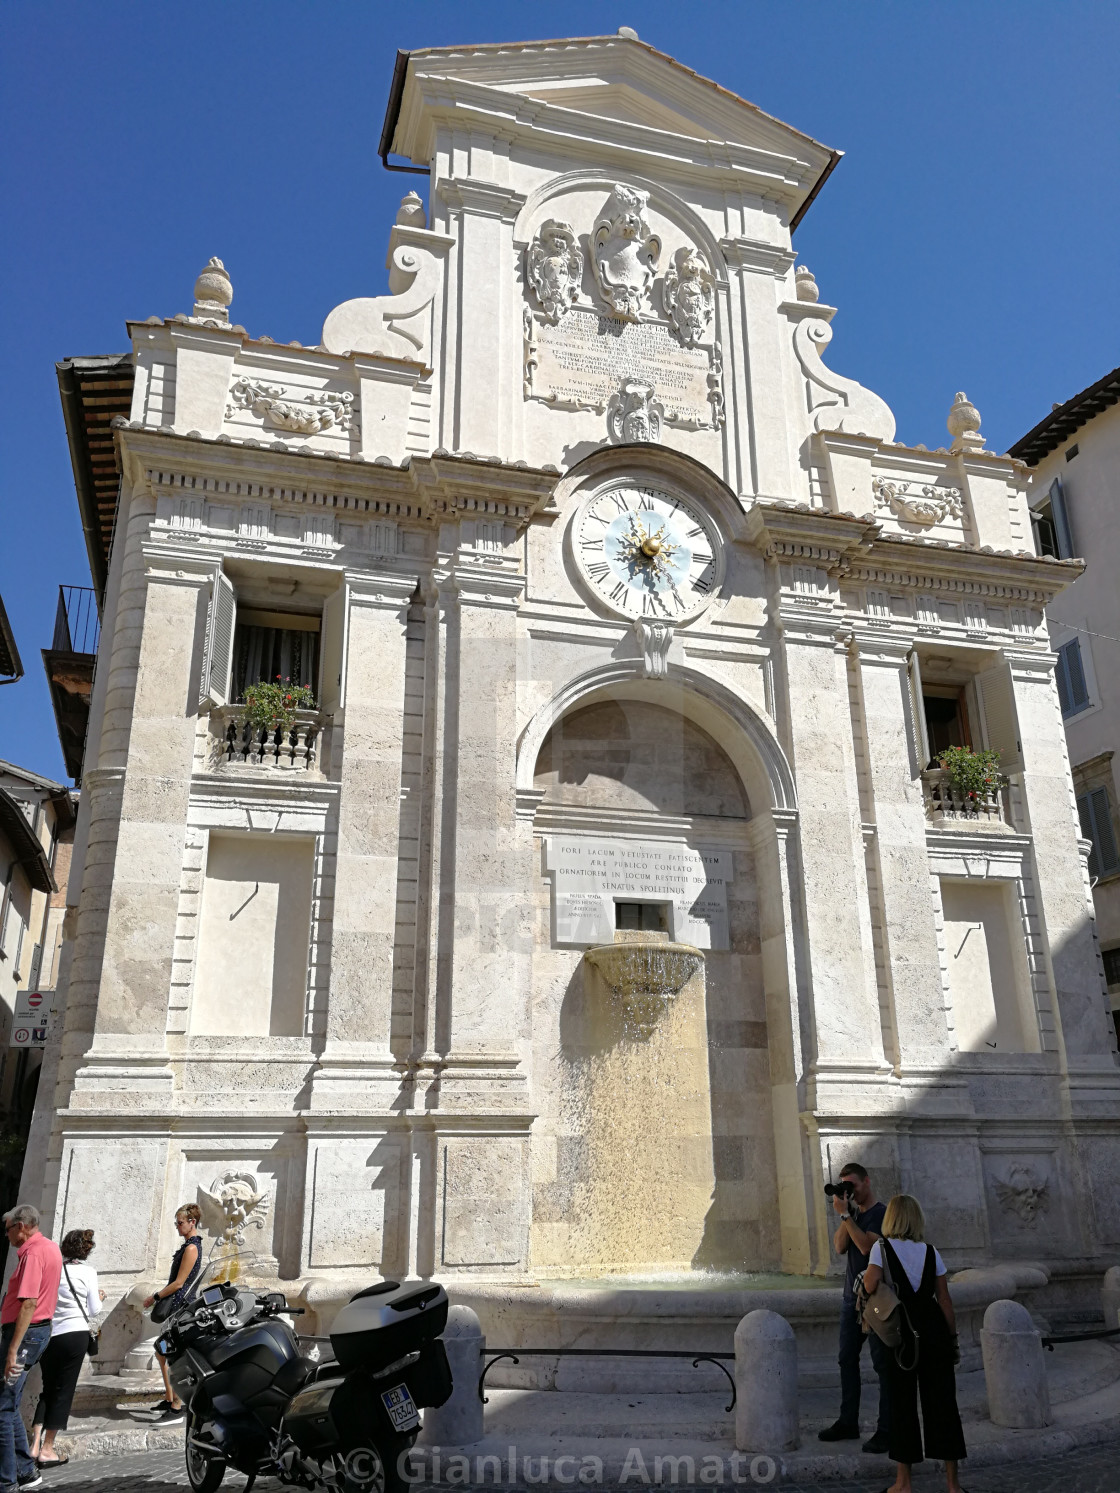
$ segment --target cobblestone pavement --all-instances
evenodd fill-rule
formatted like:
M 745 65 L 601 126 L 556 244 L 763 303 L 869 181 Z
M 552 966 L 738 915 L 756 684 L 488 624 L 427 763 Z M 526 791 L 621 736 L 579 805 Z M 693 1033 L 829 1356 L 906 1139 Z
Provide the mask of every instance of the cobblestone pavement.
M 965 1469 L 964 1487 L 971 1493 L 1083 1493 L 1117 1493 L 1120 1488 L 1120 1444 L 1115 1442 L 1032 1463 L 978 1469 L 970 1475 Z M 107 1456 L 89 1459 L 44 1475 L 44 1489 L 65 1488 L 68 1493 L 177 1493 L 187 1485 L 181 1454 L 160 1452 Z M 872 1482 L 840 1480 L 816 1483 L 779 1483 L 782 1493 L 880 1493 L 894 1469 L 887 1470 Z M 945 1487 L 942 1475 L 931 1472 L 915 1478 L 915 1493 L 932 1493 Z M 240 1493 L 245 1484 L 241 1477 L 230 1473 L 222 1487 L 232 1493 Z M 269 1479 L 256 1484 L 261 1493 L 275 1493 L 280 1485 Z M 628 1483 L 627 1487 L 642 1493 L 642 1483 Z M 416 1485 L 416 1493 L 425 1493 L 422 1485 Z

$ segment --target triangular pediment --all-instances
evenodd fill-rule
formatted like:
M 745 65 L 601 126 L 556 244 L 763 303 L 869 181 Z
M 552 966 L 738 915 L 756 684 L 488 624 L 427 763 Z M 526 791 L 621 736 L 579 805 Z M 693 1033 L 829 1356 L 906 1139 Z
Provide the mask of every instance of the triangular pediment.
M 630 151 L 684 155 L 695 169 L 717 171 L 732 162 L 735 171 L 748 173 L 755 164 L 764 190 L 786 198 L 795 212 L 838 157 L 836 152 L 632 36 L 605 37 L 425 50 L 403 55 L 382 146 L 420 162 L 428 160 L 438 119 L 463 121 L 489 114 L 505 121 L 502 133 L 534 132 L 541 144 L 548 138 L 594 141 L 599 147 L 616 142 Z

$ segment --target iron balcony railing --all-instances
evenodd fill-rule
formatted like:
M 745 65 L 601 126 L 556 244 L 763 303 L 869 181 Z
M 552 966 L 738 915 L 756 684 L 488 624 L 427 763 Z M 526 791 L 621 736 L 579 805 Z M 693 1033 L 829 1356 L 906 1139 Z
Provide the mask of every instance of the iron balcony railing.
M 75 654 L 94 655 L 98 650 L 100 623 L 96 602 L 96 594 L 93 588 L 76 586 L 60 586 L 52 644 L 52 651 Z

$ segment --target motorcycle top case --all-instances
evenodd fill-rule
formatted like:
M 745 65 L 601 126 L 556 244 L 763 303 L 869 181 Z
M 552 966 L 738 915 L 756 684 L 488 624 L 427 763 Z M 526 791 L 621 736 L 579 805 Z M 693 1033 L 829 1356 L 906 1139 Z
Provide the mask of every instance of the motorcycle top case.
M 372 1371 L 418 1349 L 441 1333 L 446 1323 L 449 1303 L 445 1288 L 433 1282 L 401 1285 L 391 1281 L 383 1281 L 358 1293 L 339 1312 L 330 1330 L 331 1344 L 341 1369 L 367 1368 Z

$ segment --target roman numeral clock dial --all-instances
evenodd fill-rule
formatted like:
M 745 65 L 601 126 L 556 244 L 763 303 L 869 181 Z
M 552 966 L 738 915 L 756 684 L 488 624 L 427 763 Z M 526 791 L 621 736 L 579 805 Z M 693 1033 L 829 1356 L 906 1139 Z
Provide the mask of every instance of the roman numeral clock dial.
M 682 622 L 694 617 L 717 591 L 722 566 L 718 532 L 709 519 L 691 502 L 648 486 L 617 484 L 585 501 L 577 515 L 573 530 L 574 549 L 581 575 L 598 598 L 613 610 L 626 616 Z

